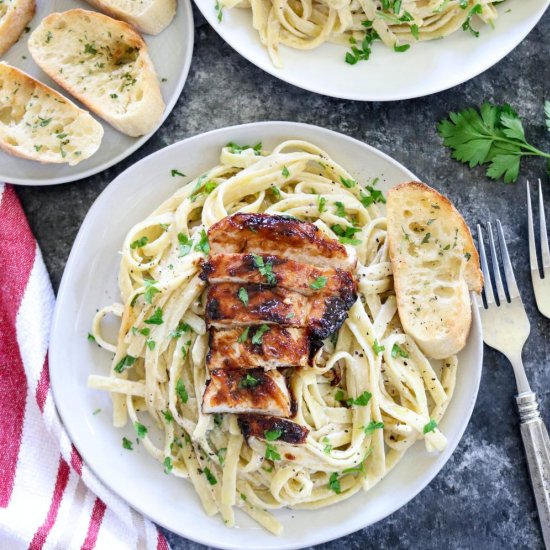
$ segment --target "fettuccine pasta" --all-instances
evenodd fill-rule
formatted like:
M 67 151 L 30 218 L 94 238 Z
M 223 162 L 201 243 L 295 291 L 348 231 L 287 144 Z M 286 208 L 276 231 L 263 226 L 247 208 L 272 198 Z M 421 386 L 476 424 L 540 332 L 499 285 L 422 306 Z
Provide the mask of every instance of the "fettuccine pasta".
M 269 152 L 257 147 L 229 145 L 222 149 L 219 164 L 185 185 L 146 218 L 131 229 L 123 243 L 119 277 L 121 302 L 98 311 L 91 330 L 96 342 L 114 355 L 110 372 L 89 377 L 89 386 L 112 393 L 114 427 L 133 424 L 140 443 L 173 476 L 189 479 L 208 515 L 220 514 L 227 526 L 235 525 L 234 509 L 239 507 L 274 534 L 283 528 L 272 511 L 282 507 L 313 509 L 331 505 L 376 485 L 395 465 L 414 442 L 422 438 L 428 451 L 442 451 L 447 440 L 437 427 L 453 393 L 457 364 L 456 356 L 432 364 L 400 326 L 386 239 L 386 220 L 379 206 L 385 200 L 373 181 L 362 187 L 349 173 L 315 145 L 302 141 L 285 141 Z M 205 362 L 208 344 L 205 322 L 205 282 L 200 278 L 201 264 L 208 252 L 207 228 L 234 212 L 283 214 L 310 221 L 333 238 L 338 238 L 331 227 L 352 228 L 351 236 L 339 238 L 355 248 L 359 261 L 355 272 L 360 294 L 341 330 L 325 341 L 308 367 L 288 369 L 287 381 L 296 402 L 294 421 L 310 430 L 305 445 L 255 439 L 244 440 L 234 415 L 203 415 L 200 405 L 209 374 Z M 101 328 L 105 314 L 122 318 L 117 342 L 109 342 Z M 158 430 L 161 435 L 161 445 L 153 434 Z
M 491 24 L 497 16 L 496 5 L 500 2 L 492 0 L 216 0 L 220 18 L 222 7 L 232 8 L 236 7 L 252 9 L 252 25 L 258 33 L 262 44 L 266 47 L 275 66 L 282 67 L 279 48 L 280 44 L 302 50 L 313 49 L 326 42 L 342 44 L 352 48 L 345 60 L 352 64 L 369 58 L 371 41 L 379 39 L 387 46 L 399 52 L 404 51 L 415 42 L 442 38 L 462 29 L 477 36 L 478 32 L 472 24 L 473 19 L 478 18 L 481 22 Z

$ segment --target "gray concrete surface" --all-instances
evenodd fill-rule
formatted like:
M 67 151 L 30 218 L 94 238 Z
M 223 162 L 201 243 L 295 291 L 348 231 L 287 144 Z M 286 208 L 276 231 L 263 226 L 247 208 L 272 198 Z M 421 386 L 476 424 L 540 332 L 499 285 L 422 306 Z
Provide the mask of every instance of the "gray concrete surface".
M 189 78 L 177 105 L 157 134 L 141 149 L 115 167 L 80 182 L 46 188 L 18 187 L 18 193 L 43 252 L 55 288 L 57 288 L 71 247 L 82 220 L 96 197 L 120 172 L 143 157 L 171 143 L 208 130 L 251 121 L 284 120 L 313 123 L 353 136 L 383 150 L 449 196 L 470 223 L 499 217 L 503 221 L 519 283 L 533 327 L 524 355 L 528 375 L 540 398 L 544 416 L 550 423 L 550 322 L 537 312 L 530 283 L 525 222 L 524 179 L 542 177 L 546 193 L 546 210 L 550 215 L 550 183 L 542 159 L 523 160 L 521 183 L 508 186 L 488 180 L 481 169 L 471 170 L 451 160 L 436 133 L 436 124 L 448 111 L 479 104 L 485 99 L 512 104 L 523 116 L 529 140 L 550 152 L 550 135 L 544 127 L 543 101 L 550 98 L 550 12 L 518 48 L 486 73 L 452 90 L 421 99 L 390 103 L 362 103 L 333 99 L 306 92 L 282 82 L 256 68 L 226 45 L 195 10 L 196 26 L 195 51 Z M 461 443 L 444 469 L 426 489 L 401 510 L 376 525 L 339 540 L 321 545 L 318 549 L 390 549 L 490 548 L 543 549 L 536 509 L 527 473 L 513 399 L 515 389 L 512 371 L 504 357 L 486 347 L 481 388 L 473 416 Z M 197 550 L 203 547 L 167 532 L 168 539 L 175 550 Z

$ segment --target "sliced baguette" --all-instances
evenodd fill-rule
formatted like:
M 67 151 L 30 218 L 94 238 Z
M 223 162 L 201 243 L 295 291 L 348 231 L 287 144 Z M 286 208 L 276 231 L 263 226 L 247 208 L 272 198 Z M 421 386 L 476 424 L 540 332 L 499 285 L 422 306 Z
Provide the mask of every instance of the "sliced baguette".
M 93 155 L 99 148 L 103 134 L 103 128 L 88 112 L 81 109 L 65 97 L 21 71 L 2 62 L 0 66 L 0 148 L 9 154 L 46 163 L 67 163 L 72 166 Z
M 2 0 L 0 3 L 0 55 L 3 55 L 19 38 L 34 15 L 36 9 L 35 0 Z
M 154 67 L 149 57 L 146 44 L 138 33 L 129 25 L 98 13 L 79 9 L 51 14 L 45 18 L 31 35 L 29 41 L 29 50 L 35 61 L 49 76 L 93 111 L 123 133 L 134 137 L 149 133 L 161 120 L 164 110 L 164 104 Z
M 176 11 L 176 0 L 87 0 L 87 2 L 101 11 L 115 18 L 125 21 L 137 28 L 141 32 L 152 35 L 156 35 L 163 31 L 172 21 Z
M 480 292 L 483 285 L 483 279 L 479 266 L 479 258 L 469 230 L 462 217 L 449 200 L 423 183 L 414 182 L 400 185 L 390 190 L 387 197 L 387 210 L 389 250 L 400 319 L 405 332 L 411 336 L 428 356 L 437 359 L 445 358 L 457 353 L 465 346 L 471 323 L 470 291 Z

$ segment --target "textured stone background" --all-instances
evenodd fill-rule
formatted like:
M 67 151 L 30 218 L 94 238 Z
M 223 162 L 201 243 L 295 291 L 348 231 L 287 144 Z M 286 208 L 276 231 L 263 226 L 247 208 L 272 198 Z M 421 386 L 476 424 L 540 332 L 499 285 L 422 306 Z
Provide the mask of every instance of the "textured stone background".
M 545 209 L 550 216 L 550 187 L 543 160 L 533 159 L 523 162 L 521 182 L 508 186 L 488 180 L 481 169 L 470 170 L 451 160 L 436 134 L 436 124 L 448 111 L 479 104 L 485 99 L 512 104 L 524 118 L 528 137 L 541 148 L 550 151 L 550 136 L 544 128 L 543 99 L 550 99 L 550 63 L 550 12 L 516 50 L 486 73 L 452 90 L 418 100 L 389 103 L 363 103 L 333 99 L 306 92 L 278 80 L 250 64 L 225 44 L 195 9 L 195 50 L 189 78 L 174 111 L 155 136 L 141 149 L 115 167 L 81 182 L 44 188 L 18 187 L 18 192 L 41 248 L 56 290 L 69 252 L 81 222 L 95 198 L 119 173 L 143 157 L 171 143 L 208 130 L 246 122 L 266 120 L 290 120 L 320 125 L 360 139 L 386 152 L 449 196 L 470 223 L 500 217 L 504 225 L 518 279 L 531 322 L 531 336 L 523 354 L 528 375 L 540 398 L 543 415 L 550 422 L 550 322 L 537 312 L 530 282 L 525 221 L 524 178 L 542 177 L 546 192 Z M 486 347 L 481 389 L 471 422 L 453 457 L 432 483 L 407 506 L 374 526 L 317 548 L 327 549 L 445 548 L 543 548 L 535 504 L 529 484 L 513 397 L 515 388 L 512 371 L 504 357 Z M 193 550 L 205 547 L 167 533 L 173 549 Z

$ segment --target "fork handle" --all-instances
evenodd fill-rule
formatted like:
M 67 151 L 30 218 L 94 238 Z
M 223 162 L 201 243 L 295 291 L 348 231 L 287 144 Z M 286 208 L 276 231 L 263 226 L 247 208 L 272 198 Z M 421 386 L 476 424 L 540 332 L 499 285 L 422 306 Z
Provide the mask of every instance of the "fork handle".
M 522 436 L 533 489 L 536 501 L 543 536 L 546 548 L 550 550 L 550 441 L 547 429 L 539 414 L 538 403 L 534 392 L 524 392 L 515 397 L 520 415 Z

